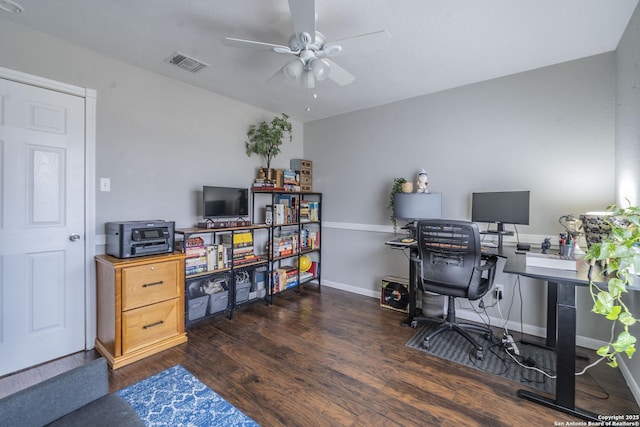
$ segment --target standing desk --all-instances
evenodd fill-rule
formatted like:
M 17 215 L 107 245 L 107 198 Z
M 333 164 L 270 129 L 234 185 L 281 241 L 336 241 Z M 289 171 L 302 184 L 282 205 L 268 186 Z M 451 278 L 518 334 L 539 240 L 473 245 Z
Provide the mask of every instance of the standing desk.
M 546 346 L 556 349 L 557 355 L 556 397 L 552 399 L 527 390 L 519 390 L 518 395 L 523 398 L 566 413 L 592 421 L 600 421 L 594 413 L 575 407 L 576 333 L 576 286 L 589 286 L 589 267 L 581 258 L 577 262 L 577 271 L 526 266 L 526 254 L 509 253 L 508 249 L 502 252 L 507 255 L 503 272 L 543 280 L 547 282 L 547 325 Z M 597 283 L 602 283 L 599 276 L 600 271 L 599 267 L 592 267 L 592 277 Z M 632 289 L 637 289 L 638 277 Z
M 402 239 L 396 239 L 385 242 L 386 245 L 394 249 L 405 250 L 409 249 L 409 313 L 407 318 L 402 322 L 402 326 L 408 327 L 412 324 L 413 318 L 419 313 L 416 313 L 416 292 L 417 288 L 416 277 L 416 264 L 415 260 L 418 255 L 418 246 L 415 240 L 408 243 L 402 242 Z
M 546 346 L 557 351 L 557 371 L 555 400 L 521 388 L 517 395 L 523 398 L 586 420 L 599 421 L 597 414 L 575 407 L 576 333 L 576 286 L 589 286 L 589 266 L 581 260 L 577 260 L 577 271 L 526 266 L 526 254 L 517 254 L 511 246 L 499 250 L 491 248 L 486 251 L 487 255 L 497 255 L 506 259 L 503 272 L 543 280 L 547 283 L 547 323 Z M 385 243 L 393 248 L 410 250 L 410 293 L 409 316 L 402 322 L 403 326 L 409 326 L 415 315 L 416 281 L 417 270 L 415 266 L 418 255 L 417 244 L 402 244 L 396 240 Z M 599 267 L 591 267 L 592 278 L 598 279 L 600 271 Z M 636 277 L 634 284 L 630 289 L 640 290 L 640 278 Z M 601 285 L 601 280 L 595 280 Z

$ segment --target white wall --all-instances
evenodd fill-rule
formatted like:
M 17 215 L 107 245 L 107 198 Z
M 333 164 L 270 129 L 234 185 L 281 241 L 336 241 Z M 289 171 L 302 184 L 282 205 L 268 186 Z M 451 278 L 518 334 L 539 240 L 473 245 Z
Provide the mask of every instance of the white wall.
M 622 206 L 627 205 L 627 199 L 636 207 L 640 202 L 640 42 L 640 5 L 636 10 L 622 38 L 617 50 L 617 81 L 616 126 L 616 202 Z M 640 401 L 640 358 L 637 353 L 631 360 L 624 360 L 622 369 L 628 369 L 633 382 L 630 386 L 635 395 L 636 401 Z M 631 312 L 640 317 L 640 293 L 636 291 L 629 293 L 628 302 Z M 640 337 L 640 326 L 636 325 L 631 327 L 631 331 L 636 337 Z
M 101 176 L 111 178 L 111 192 L 98 192 L 96 199 L 96 234 L 103 234 L 105 221 L 149 219 L 175 220 L 178 227 L 191 227 L 198 221 L 199 193 L 203 185 L 215 185 L 249 187 L 263 159 L 255 156 L 247 157 L 244 150 L 247 130 L 252 123 L 270 119 L 279 112 L 268 112 L 157 74 L 152 73 L 3 20 L 0 29 L 0 66 L 64 82 L 97 90 L 96 189 Z M 302 154 L 302 125 L 294 121 L 293 143 L 284 142 L 282 152 L 273 163 L 274 167 L 287 167 L 290 158 L 300 158 Z

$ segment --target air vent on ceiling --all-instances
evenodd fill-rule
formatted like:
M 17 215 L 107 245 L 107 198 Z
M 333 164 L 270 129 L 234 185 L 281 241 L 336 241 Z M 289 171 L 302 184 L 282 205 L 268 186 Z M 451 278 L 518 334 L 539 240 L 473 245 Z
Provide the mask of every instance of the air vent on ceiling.
M 190 72 L 195 73 L 206 67 L 210 65 L 198 60 L 190 57 L 186 55 L 179 52 L 176 52 L 166 59 L 165 62 L 175 65 Z

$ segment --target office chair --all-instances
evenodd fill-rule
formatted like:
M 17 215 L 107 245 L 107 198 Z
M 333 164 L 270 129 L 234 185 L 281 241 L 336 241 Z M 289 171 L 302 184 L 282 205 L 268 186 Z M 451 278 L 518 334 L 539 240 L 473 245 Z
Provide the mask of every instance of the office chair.
M 493 286 L 497 261 L 496 255 L 483 260 L 478 227 L 475 223 L 463 221 L 434 219 L 418 221 L 416 228 L 419 258 L 415 261 L 419 263 L 417 270 L 420 276 L 417 281 L 419 289 L 449 297 L 446 318 L 414 317 L 411 326 L 415 328 L 421 322 L 437 322 L 442 324 L 424 339 L 423 348 L 429 349 L 433 338 L 446 331 L 456 331 L 476 348 L 476 359 L 483 359 L 483 346 L 477 343 L 468 331 L 484 334 L 488 340 L 493 333 L 489 328 L 471 324 L 457 322 L 455 311 L 455 298 L 474 300 L 482 298 Z

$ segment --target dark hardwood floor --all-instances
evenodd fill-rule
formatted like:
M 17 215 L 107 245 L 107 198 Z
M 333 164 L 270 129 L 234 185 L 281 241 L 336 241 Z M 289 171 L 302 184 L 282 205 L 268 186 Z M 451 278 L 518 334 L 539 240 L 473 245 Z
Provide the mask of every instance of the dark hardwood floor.
M 526 386 L 443 360 L 404 346 L 416 330 L 399 326 L 404 314 L 380 308 L 378 300 L 328 288 L 309 287 L 300 294 L 290 291 L 276 298 L 272 307 L 257 303 L 236 310 L 233 321 L 223 316 L 208 320 L 188 330 L 189 342 L 110 373 L 110 390 L 115 391 L 179 363 L 219 394 L 263 426 L 424 426 L 429 425 L 458 426 L 553 426 L 555 422 L 580 421 L 578 419 L 518 398 L 515 392 Z M 577 379 L 577 406 L 602 414 L 636 414 L 640 411 L 620 372 L 601 364 Z M 94 351 L 77 354 L 51 363 L 0 379 L 0 397 L 97 357 Z

